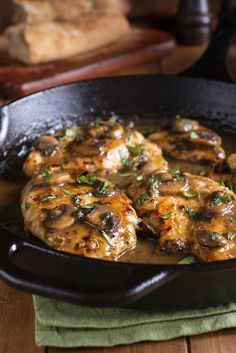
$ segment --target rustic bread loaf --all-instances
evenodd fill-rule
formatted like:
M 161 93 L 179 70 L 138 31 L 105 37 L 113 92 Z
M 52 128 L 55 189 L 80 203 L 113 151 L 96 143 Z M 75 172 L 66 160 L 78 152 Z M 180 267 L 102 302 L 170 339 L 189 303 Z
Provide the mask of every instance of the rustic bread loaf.
M 34 64 L 61 59 L 100 47 L 118 39 L 121 36 L 128 32 L 129 28 L 129 24 L 125 16 L 118 12 L 109 12 L 95 11 L 84 17 L 78 22 L 69 23 L 51 22 L 38 23 L 34 24 L 28 23 L 21 24 L 10 27 L 5 31 L 9 41 L 9 52 L 11 57 L 19 60 L 27 64 Z
M 76 21 L 85 15 L 95 10 L 110 10 L 119 11 L 123 13 L 128 13 L 129 7 L 127 0 L 14 0 L 15 7 L 14 8 L 13 23 L 17 24 L 26 22 L 31 23 L 39 23 L 43 21 L 52 21 L 56 20 L 63 21 Z

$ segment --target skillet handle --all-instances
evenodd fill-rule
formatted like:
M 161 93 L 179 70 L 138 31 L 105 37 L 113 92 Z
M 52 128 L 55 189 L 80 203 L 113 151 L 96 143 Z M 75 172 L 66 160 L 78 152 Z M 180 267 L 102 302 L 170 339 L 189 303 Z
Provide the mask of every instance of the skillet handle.
M 37 294 L 76 303 L 81 305 L 102 307 L 121 306 L 131 303 L 141 298 L 164 284 L 180 274 L 182 266 L 179 267 L 178 271 L 164 267 L 119 263 L 90 259 L 58 252 L 17 237 L 13 235 L 6 230 L 0 229 L 0 278 L 13 287 Z
M 182 76 L 187 76 L 218 80 L 228 82 L 233 82 L 233 81 L 228 72 L 227 63 L 227 55 L 229 47 L 236 38 L 236 5 L 231 5 L 228 10 L 220 21 L 213 35 L 209 46 L 201 58 L 191 67 L 180 74 Z

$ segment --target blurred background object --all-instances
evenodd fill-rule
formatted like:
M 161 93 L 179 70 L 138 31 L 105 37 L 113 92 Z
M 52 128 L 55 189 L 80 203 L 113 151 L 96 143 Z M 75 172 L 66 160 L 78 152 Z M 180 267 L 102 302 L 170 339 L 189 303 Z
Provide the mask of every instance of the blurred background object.
M 204 51 L 210 40 L 218 19 L 235 0 L 105 0 L 0 0 L 0 50 L 0 86 L 1 92 L 9 97 L 18 97 L 45 88 L 52 87 L 58 84 L 73 82 L 79 80 L 117 74 L 138 73 L 177 73 L 191 65 Z M 175 48 L 175 40 L 179 44 Z

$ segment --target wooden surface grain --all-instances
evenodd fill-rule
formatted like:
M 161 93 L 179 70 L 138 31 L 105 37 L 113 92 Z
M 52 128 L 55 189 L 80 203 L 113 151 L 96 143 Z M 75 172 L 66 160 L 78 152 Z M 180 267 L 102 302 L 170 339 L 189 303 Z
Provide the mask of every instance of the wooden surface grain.
M 89 348 L 67 349 L 49 348 L 51 347 L 39 348 L 35 346 L 34 339 L 34 314 L 31 295 L 20 292 L 7 286 L 0 280 L 0 353 L 155 353 L 235 353 L 236 349 L 236 329 L 232 329 L 224 330 L 192 337 L 184 337 L 162 342 L 145 342 L 108 348 Z M 191 65 L 201 54 L 204 51 L 205 47 L 178 47 L 172 54 L 158 62 L 156 61 L 148 64 L 119 72 L 121 74 L 164 73 L 176 73 Z M 232 71 L 236 72 L 236 51 L 234 47 L 230 54 L 230 59 Z

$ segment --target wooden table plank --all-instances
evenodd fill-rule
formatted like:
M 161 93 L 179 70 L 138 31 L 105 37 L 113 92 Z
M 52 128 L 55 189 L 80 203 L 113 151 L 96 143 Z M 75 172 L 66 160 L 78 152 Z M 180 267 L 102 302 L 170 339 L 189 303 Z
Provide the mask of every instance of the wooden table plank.
M 45 348 L 37 348 L 34 342 L 34 313 L 31 295 L 18 291 L 7 286 L 2 282 L 0 280 L 0 353 L 43 353 Z
M 226 330 L 223 330 L 213 333 L 206 334 L 199 336 L 192 337 L 190 340 L 191 353 L 208 353 L 212 352 L 217 353 L 235 353 L 236 348 L 236 329 L 230 329 Z
M 124 345 L 108 348 L 89 348 L 67 349 L 49 348 L 47 353 L 112 353 L 155 353 L 153 352 L 160 353 L 188 353 L 186 339 L 182 338 L 172 340 L 160 342 L 146 342 L 138 343 L 130 345 Z

